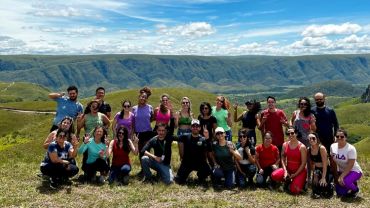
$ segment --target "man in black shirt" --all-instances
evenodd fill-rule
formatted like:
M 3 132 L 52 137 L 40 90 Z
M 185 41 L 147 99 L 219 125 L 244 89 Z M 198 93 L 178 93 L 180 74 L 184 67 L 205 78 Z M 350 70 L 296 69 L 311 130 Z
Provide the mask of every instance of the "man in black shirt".
M 171 148 L 173 137 L 172 135 L 167 135 L 167 130 L 165 124 L 160 123 L 157 127 L 157 135 L 148 141 L 147 143 L 143 148 L 141 152 L 144 156 L 141 159 L 141 164 L 145 177 L 145 182 L 152 182 L 152 174 L 150 169 L 154 169 L 158 173 L 162 180 L 166 184 L 171 184 L 173 181 L 173 176 L 172 171 L 170 166 L 171 156 L 172 151 Z M 149 151 L 153 148 L 154 150 L 154 154 Z
M 108 103 L 104 101 L 105 93 L 105 88 L 103 87 L 98 87 L 96 90 L 96 95 L 94 100 L 98 100 L 99 102 L 99 108 L 98 112 L 105 114 L 108 118 L 109 119 L 111 119 L 111 107 Z M 87 106 L 85 109 L 84 114 L 88 114 L 90 111 L 90 106 Z
M 209 138 L 209 134 L 207 128 L 204 128 L 204 132 L 205 138 L 199 134 L 201 128 L 199 120 L 193 119 L 191 123 L 191 135 L 184 135 L 179 138 L 179 150 L 180 154 L 181 162 L 175 181 L 179 184 L 184 184 L 186 181 L 189 175 L 192 171 L 197 171 L 197 174 L 199 182 L 203 183 L 207 177 L 211 174 L 211 169 L 207 162 L 207 154 L 212 151 L 210 145 L 208 145 L 207 139 Z
M 325 105 L 325 96 L 323 93 L 319 92 L 314 95 L 315 103 L 316 101 L 316 106 L 312 108 L 312 112 L 314 115 L 316 119 L 316 124 L 317 130 L 316 130 L 319 136 L 321 142 L 325 147 L 328 153 L 330 152 L 330 147 L 333 142 L 334 144 L 334 136 L 339 127 L 339 126 L 335 111 Z

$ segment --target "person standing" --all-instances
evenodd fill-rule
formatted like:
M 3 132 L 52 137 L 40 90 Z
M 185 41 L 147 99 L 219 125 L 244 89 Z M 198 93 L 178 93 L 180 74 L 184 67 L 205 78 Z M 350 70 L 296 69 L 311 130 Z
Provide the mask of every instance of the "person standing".
M 218 127 L 222 127 L 225 131 L 226 139 L 228 141 L 232 141 L 232 129 L 231 131 L 232 124 L 231 113 L 229 112 L 230 106 L 230 102 L 223 96 L 218 96 L 216 99 L 216 106 L 213 106 L 212 109 L 212 115 L 216 118 Z
M 330 147 L 334 142 L 334 135 L 337 130 L 338 130 L 339 126 L 335 111 L 332 109 L 326 106 L 325 102 L 326 96 L 321 92 L 319 92 L 314 95 L 314 99 L 316 104 L 316 106 L 312 108 L 312 112 L 314 115 L 316 119 L 316 131 L 318 134 L 321 141 L 322 145 L 324 145 L 328 153 L 329 151 L 330 153 Z
M 55 117 L 53 121 L 53 124 L 50 130 L 50 132 L 54 131 L 54 130 L 58 129 L 58 126 L 62 119 L 67 116 L 72 117 L 74 120 L 83 113 L 83 107 L 81 103 L 77 100 L 78 96 L 78 90 L 76 86 L 69 86 L 67 89 L 68 96 L 66 96 L 64 92 L 58 93 L 51 93 L 47 96 L 51 99 L 52 99 L 57 102 L 56 116 Z
M 98 87 L 96 90 L 95 101 L 96 99 L 99 103 L 99 107 L 98 112 L 105 114 L 108 118 L 109 119 L 111 119 L 111 107 L 108 103 L 104 101 L 105 93 L 105 88 L 103 87 Z M 88 114 L 90 110 L 87 106 L 85 109 L 85 110 L 84 114 Z
M 278 147 L 280 153 L 281 149 L 284 142 L 284 137 L 283 126 L 288 126 L 288 123 L 286 115 L 283 110 L 276 108 L 276 101 L 275 97 L 269 96 L 268 96 L 266 102 L 267 100 L 267 104 L 268 108 L 262 111 L 261 115 L 258 117 L 257 124 L 263 135 L 268 131 L 272 132 L 273 137 L 272 144 Z
M 204 183 L 206 179 L 211 173 L 211 169 L 207 162 L 207 154 L 211 154 L 212 150 L 206 139 L 209 139 L 209 134 L 207 128 L 204 128 L 205 138 L 199 133 L 201 128 L 200 125 L 200 121 L 194 118 L 191 123 L 191 135 L 183 135 L 179 137 L 179 149 L 181 162 L 175 181 L 179 184 L 184 184 L 192 171 L 197 171 L 198 179 L 200 183 Z

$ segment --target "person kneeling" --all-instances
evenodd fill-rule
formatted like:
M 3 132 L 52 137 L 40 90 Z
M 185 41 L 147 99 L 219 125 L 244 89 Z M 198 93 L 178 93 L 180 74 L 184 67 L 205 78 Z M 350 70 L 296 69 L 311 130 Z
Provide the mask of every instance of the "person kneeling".
M 72 144 L 65 140 L 68 136 L 68 131 L 66 130 L 58 129 L 56 136 L 56 141 L 51 142 L 48 148 L 45 158 L 41 164 L 40 169 L 43 174 L 50 177 L 50 188 L 56 189 L 60 183 L 77 174 L 79 170 L 77 166 L 72 162 L 76 155 L 77 151 L 78 142 L 76 139 L 72 141 Z
M 173 176 L 172 171 L 170 166 L 171 156 L 172 152 L 171 147 L 173 139 L 173 135 L 167 135 L 167 130 L 165 124 L 160 123 L 157 127 L 157 136 L 156 136 L 149 140 L 147 144 L 143 148 L 141 152 L 144 156 L 141 159 L 141 164 L 145 177 L 144 182 L 153 183 L 153 177 L 150 169 L 155 169 L 165 184 L 171 184 L 173 181 Z M 153 148 L 154 150 L 154 155 L 149 151 Z

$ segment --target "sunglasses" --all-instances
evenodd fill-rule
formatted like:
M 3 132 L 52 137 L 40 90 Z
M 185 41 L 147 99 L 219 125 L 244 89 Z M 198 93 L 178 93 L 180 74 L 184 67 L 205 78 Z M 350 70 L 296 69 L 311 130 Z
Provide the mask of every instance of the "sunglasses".
M 182 104 L 189 104 L 189 102 L 182 102 Z
M 130 108 L 132 106 L 128 105 L 125 105 L 122 107 L 126 108 Z
M 247 138 L 247 135 L 240 135 L 241 138 Z
M 218 132 L 217 131 L 216 136 L 218 135 L 222 135 L 224 133 L 222 132 Z
M 206 107 L 203 107 L 202 110 L 208 110 L 210 108 Z
M 344 136 L 334 136 L 337 138 L 341 138 L 342 139 L 346 137 Z
M 68 137 L 64 134 L 59 134 L 58 137 L 61 138 L 65 138 Z
M 309 137 L 310 140 L 316 140 L 316 137 Z
M 125 134 L 123 133 L 125 132 L 121 132 L 121 131 L 116 134 L 121 135 Z
M 286 134 L 290 135 L 294 135 L 296 133 L 294 132 L 289 132 Z

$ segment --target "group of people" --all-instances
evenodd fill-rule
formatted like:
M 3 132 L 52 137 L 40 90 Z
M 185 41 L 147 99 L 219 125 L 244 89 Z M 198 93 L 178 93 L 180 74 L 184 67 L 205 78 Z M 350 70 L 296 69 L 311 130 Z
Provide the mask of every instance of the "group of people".
M 147 103 L 152 93 L 150 88 L 146 87 L 139 90 L 137 105 L 133 106 L 130 100 L 122 100 L 122 109 L 112 117 L 110 105 L 104 101 L 105 91 L 103 87 L 96 88 L 96 96 L 84 110 L 81 103 L 77 101 L 78 89 L 71 85 L 67 90 L 68 96 L 63 93 L 52 93 L 48 96 L 57 102 L 57 112 L 50 132 L 43 145 L 47 151 L 40 167 L 42 173 L 50 178 L 50 185 L 53 189 L 79 172 L 75 158 L 78 153 L 83 155 L 82 164 L 83 178 L 88 181 L 102 183 L 107 179 L 111 183 L 128 184 L 131 169 L 130 152 L 139 156 L 143 182 L 152 183 L 155 178 L 151 170 L 155 170 L 159 178 L 166 184 L 176 183 L 185 184 L 191 171 L 196 171 L 199 184 L 205 184 L 209 176 L 215 186 L 231 188 L 237 185 L 241 187 L 255 186 L 274 188 L 283 183 L 285 189 L 292 194 L 299 194 L 311 183 L 313 197 L 330 197 L 333 193 L 333 181 L 338 196 L 356 196 L 359 191 L 357 181 L 362 177 L 362 171 L 356 160 L 357 156 L 355 147 L 347 142 L 347 131 L 340 129 L 334 110 L 325 105 L 325 95 L 319 92 L 314 95 L 316 106 L 312 107 L 309 99 L 305 97 L 299 98 L 297 108 L 289 121 L 283 110 L 276 108 L 276 98 L 269 96 L 266 100 L 267 108 L 262 111 L 260 102 L 253 100 L 245 102 L 246 110 L 238 115 L 238 103 L 234 104 L 233 120 L 231 114 L 231 103 L 223 96 L 217 96 L 215 106 L 203 101 L 199 106 L 200 115 L 195 119 L 192 110 L 192 104 L 189 97 L 182 97 L 180 110 L 174 111 L 169 94 L 162 94 L 157 108 Z M 171 168 L 172 142 L 177 142 L 181 162 L 175 177 Z M 241 129 L 237 133 L 237 143 L 232 143 L 232 121 L 242 123 Z M 257 145 L 257 135 L 256 128 L 260 130 L 263 139 L 262 143 Z M 113 131 L 113 139 L 109 142 L 108 129 Z M 77 131 L 73 130 L 76 121 Z M 85 134 L 80 136 L 82 128 Z

